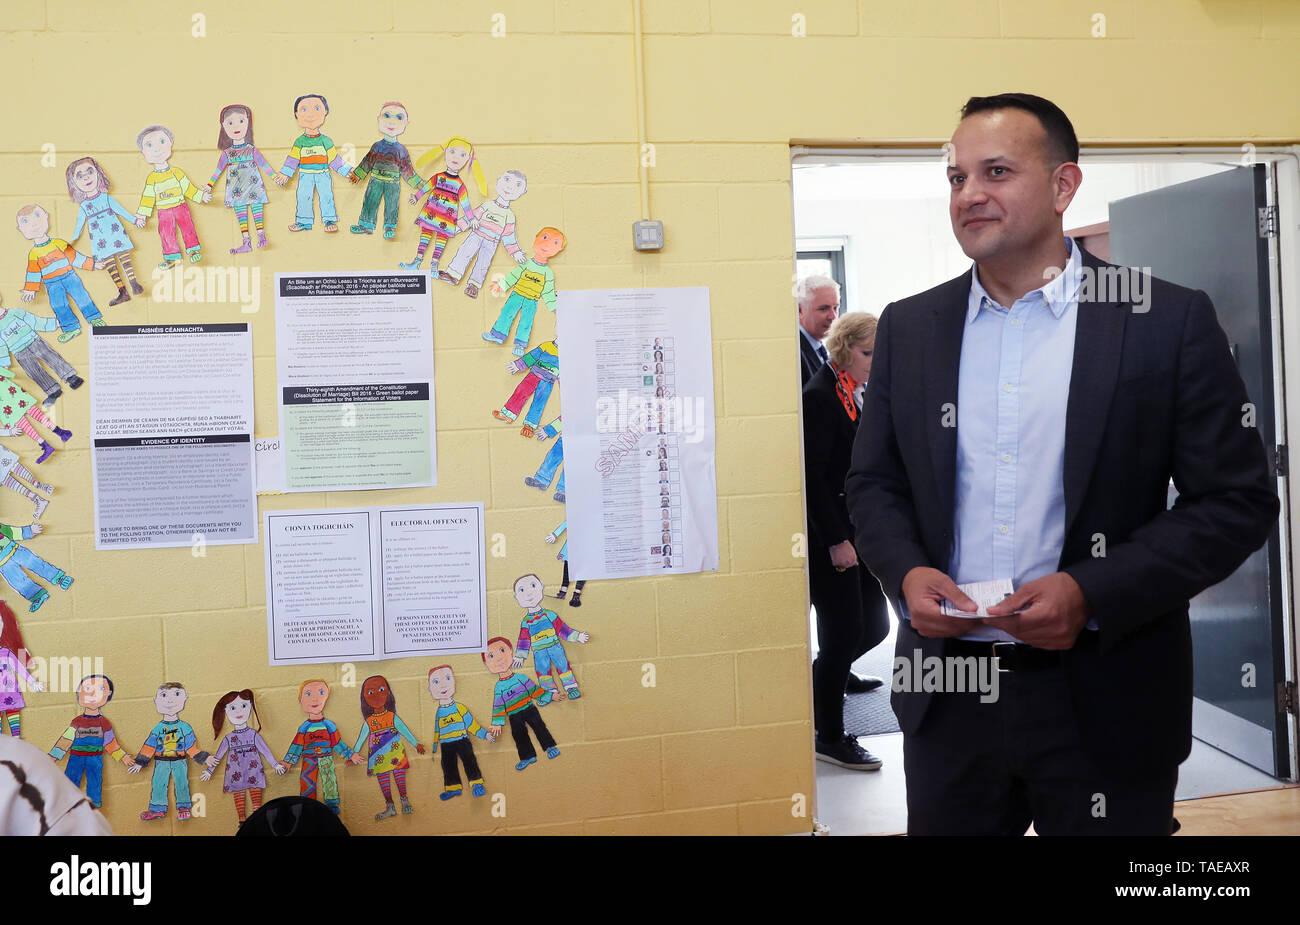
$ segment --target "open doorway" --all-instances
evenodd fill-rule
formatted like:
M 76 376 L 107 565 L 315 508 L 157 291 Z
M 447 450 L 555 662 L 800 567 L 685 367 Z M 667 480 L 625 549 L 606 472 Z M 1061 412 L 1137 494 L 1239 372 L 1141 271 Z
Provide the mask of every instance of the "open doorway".
M 1294 150 L 1241 150 L 1086 150 L 1079 160 L 1085 180 L 1065 216 L 1066 232 L 1101 259 L 1150 269 L 1153 275 L 1209 292 L 1239 362 L 1266 449 L 1275 454 L 1283 513 L 1268 545 L 1229 579 L 1202 594 L 1191 604 L 1196 672 L 1193 755 L 1180 767 L 1177 800 L 1278 787 L 1297 779 L 1295 616 L 1291 578 L 1296 558 L 1290 542 L 1291 503 L 1286 482 L 1286 433 L 1300 409 L 1300 398 L 1287 402 L 1285 381 L 1300 382 L 1300 350 L 1284 351 L 1284 330 L 1300 330 L 1300 286 L 1295 257 L 1300 205 L 1300 172 Z M 841 310 L 879 313 L 891 301 L 924 291 L 971 268 L 950 230 L 944 152 L 894 149 L 808 150 L 793 150 L 794 219 L 800 275 L 816 271 L 842 282 Z M 867 775 L 818 762 L 818 819 L 835 834 L 902 832 L 906 823 L 901 737 L 892 721 L 886 688 L 848 698 L 845 725 L 885 766 Z M 893 634 L 855 664 L 855 672 L 886 677 L 892 667 Z

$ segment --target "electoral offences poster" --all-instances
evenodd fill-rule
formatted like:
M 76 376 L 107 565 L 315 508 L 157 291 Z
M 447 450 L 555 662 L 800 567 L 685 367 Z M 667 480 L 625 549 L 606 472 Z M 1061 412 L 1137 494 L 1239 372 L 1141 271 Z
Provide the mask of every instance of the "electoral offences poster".
M 90 327 L 91 454 L 94 494 L 96 550 L 251 543 L 257 541 L 257 515 L 253 439 L 254 414 L 252 338 L 249 323 L 107 326 Z
M 483 503 L 415 505 L 320 510 L 268 511 L 264 513 L 269 661 L 271 665 L 356 661 L 483 652 L 487 641 Z
M 708 288 L 681 288 L 561 291 L 557 302 L 557 338 L 563 358 L 561 378 L 565 476 L 570 571 L 576 580 L 712 571 L 718 568 L 713 371 Z
M 276 273 L 276 343 L 280 437 L 284 458 L 284 491 L 307 491 L 423 487 L 437 484 L 432 305 L 428 275 L 377 271 L 348 273 Z

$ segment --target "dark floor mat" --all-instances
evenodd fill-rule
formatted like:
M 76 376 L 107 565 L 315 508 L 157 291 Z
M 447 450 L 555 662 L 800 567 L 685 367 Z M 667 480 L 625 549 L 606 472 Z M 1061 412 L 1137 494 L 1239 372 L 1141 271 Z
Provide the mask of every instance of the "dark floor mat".
M 867 693 L 850 695 L 845 699 L 844 722 L 846 731 L 857 736 L 864 736 L 895 733 L 901 731 L 889 703 L 890 685 L 894 648 L 894 637 L 892 631 L 890 636 L 856 662 L 853 667 L 856 674 L 880 677 L 886 682 L 883 686 Z

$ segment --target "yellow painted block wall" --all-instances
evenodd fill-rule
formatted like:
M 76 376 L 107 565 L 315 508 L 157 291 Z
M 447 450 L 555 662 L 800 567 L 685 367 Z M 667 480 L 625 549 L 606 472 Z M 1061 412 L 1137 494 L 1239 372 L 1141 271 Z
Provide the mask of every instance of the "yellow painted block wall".
M 707 285 L 712 291 L 721 570 L 716 574 L 590 584 L 582 610 L 563 609 L 594 641 L 572 651 L 585 697 L 545 710 L 564 756 L 517 774 L 509 741 L 477 746 L 490 792 L 504 795 L 505 816 L 492 816 L 492 800 L 439 801 L 436 763 L 417 760 L 409 778 L 416 814 L 375 824 L 379 791 L 359 768 L 342 772 L 344 819 L 355 832 L 793 833 L 810 830 L 812 785 L 805 572 L 790 543 L 802 526 L 789 156 L 791 140 L 945 140 L 965 96 L 1016 89 L 1045 94 L 1066 108 L 1084 140 L 1242 141 L 1300 136 L 1300 103 L 1291 92 L 1300 62 L 1300 7 L 1285 0 L 991 0 L 888 2 L 881 0 L 642 0 L 652 211 L 666 225 L 667 247 L 658 255 L 632 252 L 630 225 L 639 215 L 631 0 L 402 0 L 162 4 L 31 0 L 0 11 L 0 215 L 36 200 L 52 211 L 55 234 L 70 234 L 76 216 L 62 177 L 69 159 L 94 153 L 109 170 L 117 196 L 131 209 L 148 169 L 133 145 L 139 128 L 160 121 L 176 132 L 175 164 L 202 180 L 214 167 L 218 109 L 233 101 L 253 107 L 256 144 L 277 164 L 298 132 L 290 111 L 297 94 L 319 91 L 331 102 L 325 132 L 360 156 L 376 137 L 374 118 L 385 99 L 403 100 L 413 120 L 404 141 L 416 157 L 454 133 L 471 137 L 490 176 L 518 167 L 531 184 L 516 208 L 525 242 L 545 223 L 561 226 L 571 243 L 554 263 L 559 288 Z M 43 658 L 101 657 L 119 692 L 107 712 L 132 750 L 156 721 L 151 697 L 161 680 L 182 680 L 192 694 L 186 717 L 210 746 L 210 707 L 226 689 L 254 687 L 270 743 L 284 749 L 300 719 L 296 683 L 317 673 L 341 683 L 341 668 L 267 668 L 261 546 L 122 552 L 94 552 L 86 389 L 61 400 L 57 418 L 76 435 L 39 473 L 58 488 L 33 549 L 78 579 L 23 623 L 30 648 Z M 488 559 L 490 632 L 512 636 L 520 617 L 508 587 L 524 571 L 558 583 L 558 562 L 542 538 L 563 516 L 560 506 L 521 485 L 539 449 L 488 416 L 513 386 L 502 351 L 478 340 L 501 303 L 435 287 L 439 485 L 435 490 L 263 497 L 263 508 L 484 500 L 488 533 L 507 536 L 506 556 Z M 342 233 L 289 235 L 293 190 L 271 190 L 268 251 L 229 258 L 237 227 L 219 201 L 194 209 L 207 265 L 261 268 L 260 310 L 139 298 L 105 312 L 112 323 L 251 320 L 255 336 L 258 434 L 275 433 L 273 272 L 394 267 L 414 249 L 413 209 L 405 205 L 397 241 L 349 236 L 363 190 L 335 182 Z M 216 781 L 194 786 L 207 799 L 204 819 L 142 824 L 149 779 L 106 769 L 106 811 L 119 833 L 228 833 L 235 813 Z M 427 739 L 434 709 L 423 682 L 432 659 L 356 665 L 392 679 L 399 712 Z M 23 736 L 48 748 L 76 709 L 67 691 L 33 695 Z M 476 657 L 456 657 L 461 699 L 486 714 L 493 682 Z M 12 230 L 0 269 L 4 304 L 17 304 L 28 244 Z M 356 689 L 337 686 L 329 714 L 350 737 L 360 724 Z M 131 233 L 145 274 L 160 255 L 155 227 Z M 26 522 L 25 502 L 1 492 L 0 520 Z M 101 306 L 114 294 L 105 272 L 82 274 Z M 60 348 L 84 371 L 87 337 Z M 272 783 L 267 798 L 297 792 L 295 773 Z M 550 335 L 554 318 L 542 313 L 538 336 Z M 642 686 L 647 664 L 655 666 L 656 686 Z

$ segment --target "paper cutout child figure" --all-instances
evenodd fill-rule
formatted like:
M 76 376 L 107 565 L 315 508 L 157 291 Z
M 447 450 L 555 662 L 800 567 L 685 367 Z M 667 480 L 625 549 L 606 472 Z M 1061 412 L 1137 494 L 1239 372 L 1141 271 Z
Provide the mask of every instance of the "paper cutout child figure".
M 517 241 L 515 229 L 516 219 L 508 205 L 522 196 L 527 186 L 526 176 L 520 170 L 508 170 L 497 179 L 495 199 L 483 202 L 462 217 L 457 226 L 458 231 L 472 229 L 457 250 L 446 270 L 439 272 L 439 278 L 454 285 L 459 283 L 472 260 L 474 264 L 464 292 L 476 299 L 500 243 L 519 265 L 527 260 Z
M 257 248 L 267 247 L 264 219 L 264 206 L 269 201 L 262 174 L 273 180 L 277 173 L 254 145 L 252 112 L 248 105 L 232 104 L 222 108 L 219 118 L 220 128 L 217 146 L 220 156 L 206 187 L 210 195 L 223 171 L 227 171 L 224 204 L 234 210 L 241 237 L 240 245 L 229 250 L 231 254 L 249 253 L 252 249 L 250 223 L 257 234 Z
M 38 204 L 30 204 L 17 211 L 17 224 L 20 234 L 34 244 L 29 253 L 25 285 L 20 297 L 23 302 L 31 302 L 41 287 L 45 287 L 50 304 L 62 332 L 57 339 L 64 343 L 80 334 L 80 323 L 70 303 L 74 302 L 87 322 L 93 325 L 104 325 L 102 314 L 76 273 L 74 268 L 91 269 L 96 265 L 93 259 L 77 251 L 63 239 L 50 237 L 50 221 L 48 212 Z
M 321 217 L 325 232 L 337 232 L 337 213 L 330 170 L 355 183 L 359 181 L 339 155 L 332 140 L 320 132 L 330 108 L 321 94 L 310 93 L 298 97 L 294 104 L 295 117 L 303 132 L 295 141 L 280 171 L 274 178 L 277 185 L 283 187 L 298 172 L 296 221 L 288 227 L 291 232 L 311 230 L 315 216 L 312 196 L 318 196 Z
M 30 654 L 26 648 L 15 614 L 4 601 L 0 600 L 0 735 L 5 728 L 15 738 L 21 737 L 21 727 L 20 712 L 26 705 L 19 679 L 32 692 L 44 691 L 44 684 L 29 671 Z
M 441 762 L 444 779 L 444 789 L 439 798 L 444 801 L 462 795 L 462 782 L 457 764 L 458 759 L 463 763 L 474 797 L 481 797 L 487 793 L 473 748 L 471 735 L 487 741 L 495 741 L 502 731 L 494 726 L 490 731 L 483 729 L 468 709 L 455 700 L 456 682 L 453 670 L 449 665 L 439 665 L 428 672 L 428 686 L 430 694 L 439 705 L 435 715 L 434 736 L 430 754 L 436 754 L 440 743 L 443 747 Z
M 520 357 L 527 351 L 539 299 L 544 300 L 551 313 L 556 311 L 555 275 L 547 262 L 562 250 L 566 242 L 564 234 L 558 229 L 548 226 L 539 231 L 534 242 L 534 256 L 524 263 L 517 266 L 498 283 L 494 281 L 489 288 L 493 294 L 500 297 L 506 290 L 513 289 L 492 329 L 482 335 L 483 340 L 501 345 L 506 340 L 515 317 L 519 317 L 513 348 L 514 355 Z
M 0 484 L 33 502 L 34 506 L 33 519 L 38 521 L 50 503 L 50 498 L 41 495 L 52 495 L 54 487 L 37 479 L 31 471 L 22 464 L 18 455 L 0 444 Z
M 514 654 L 512 643 L 504 637 L 494 637 L 488 641 L 487 648 L 482 657 L 487 668 L 498 676 L 494 694 L 492 726 L 503 727 L 508 719 L 519 757 L 516 769 L 521 771 L 537 761 L 537 753 L 530 739 L 528 729 L 532 729 L 548 758 L 557 758 L 561 753 L 537 709 L 552 702 L 552 694 L 543 690 L 528 677 L 513 670 Z
M 379 820 L 396 815 L 392 794 L 392 783 L 396 782 L 404 815 L 414 812 L 406 792 L 406 773 L 409 763 L 403 743 L 403 738 L 416 748 L 417 754 L 426 754 L 425 747 L 395 712 L 395 701 L 389 682 L 382 676 L 372 676 L 363 682 L 361 692 L 361 710 L 364 721 L 353 748 L 353 752 L 360 752 L 364 743 L 368 748 L 368 775 L 376 777 L 386 802 L 386 808 L 374 817 Z
M 190 818 L 192 804 L 189 781 L 189 762 L 192 758 L 197 764 L 206 764 L 210 754 L 199 749 L 195 732 L 189 723 L 179 719 L 179 713 L 184 709 L 187 699 L 186 689 L 179 682 L 165 682 L 158 687 L 154 703 L 157 711 L 163 719 L 155 725 L 135 758 L 135 762 L 144 768 L 151 759 L 154 763 L 149 807 L 139 815 L 143 822 L 165 818 L 167 812 L 169 781 L 173 785 L 178 820 L 184 821 Z
M 146 179 L 135 219 L 137 228 L 144 228 L 148 219 L 155 211 L 163 256 L 160 268 L 166 270 L 181 262 L 181 244 L 190 263 L 197 263 L 201 258 L 201 248 L 187 199 L 202 203 L 211 202 L 212 190 L 194 185 L 180 168 L 169 165 L 175 136 L 167 127 L 157 124 L 145 127 L 137 136 L 137 146 L 145 159 L 153 169 Z
M 0 523 L 0 576 L 9 586 L 30 601 L 29 612 L 36 612 L 49 597 L 49 592 L 28 577 L 28 571 L 67 590 L 74 582 L 73 578 L 18 543 L 17 539 L 28 540 L 44 531 L 43 524 L 35 523 L 21 527 Z
M 71 437 L 71 431 L 59 427 L 41 409 L 34 398 L 15 382 L 11 370 L 0 366 L 0 434 L 11 435 L 20 431 L 37 443 L 42 451 L 35 463 L 41 463 L 48 459 L 55 449 L 35 427 L 37 422 L 48 428 L 65 444 Z
M 570 579 L 569 567 L 567 555 L 567 538 L 556 557 L 563 562 L 562 580 L 561 587 L 555 594 L 556 600 L 565 600 L 568 594 Z M 586 582 L 582 580 L 576 580 L 573 596 L 569 601 L 569 607 L 581 607 L 581 595 Z M 557 542 L 560 536 L 567 532 L 567 519 L 559 524 L 544 540 L 549 544 L 553 544 Z
M 394 239 L 399 214 L 401 193 L 400 182 L 404 180 L 418 191 L 423 183 L 416 173 L 407 148 L 396 140 L 409 127 L 409 115 L 403 103 L 390 101 L 383 104 L 377 122 L 381 138 L 373 144 L 358 166 L 351 172 L 356 183 L 369 177 L 358 222 L 349 228 L 353 234 L 373 234 L 381 200 L 384 207 L 384 239 Z
M 419 270 L 425 252 L 432 242 L 429 276 L 452 280 L 440 272 L 439 261 L 446 244 L 457 233 L 460 223 L 467 218 L 471 208 L 466 186 L 459 174 L 468 166 L 482 197 L 487 197 L 487 188 L 481 165 L 474 155 L 472 143 L 459 136 L 453 136 L 445 145 L 436 146 L 420 158 L 415 167 L 417 172 L 434 163 L 440 156 L 445 158 L 445 169 L 429 177 L 410 197 L 409 202 L 414 205 L 424 193 L 429 195 L 414 223 L 421 229 L 420 239 L 415 256 L 410 262 L 399 263 L 400 269 Z
M 566 641 L 586 644 L 591 637 L 588 633 L 568 627 L 554 612 L 540 606 L 545 596 L 543 584 L 538 576 L 530 573 L 518 578 L 513 586 L 516 602 L 525 610 L 512 667 L 521 668 L 532 651 L 536 674 L 542 689 L 555 697 L 559 694 L 551 671 L 556 670 L 569 699 L 578 699 L 581 695 L 576 679 L 571 669 L 562 642 Z
M 543 441 L 554 436 L 557 440 L 548 451 L 535 474 L 524 478 L 525 484 L 543 491 L 549 488 L 552 479 L 563 464 L 563 445 L 561 416 L 557 416 L 552 422 L 536 432 L 536 439 Z M 553 499 L 560 502 L 565 502 L 564 474 L 561 470 Z
M 507 370 L 513 374 L 527 370 L 526 374 L 502 408 L 493 412 L 495 418 L 508 423 L 516 421 L 525 401 L 532 399 L 524 424 L 520 432 L 525 437 L 534 437 L 542 415 L 559 373 L 558 342 L 558 338 L 538 345 L 508 365 Z
M 292 767 L 301 756 L 303 764 L 300 773 L 300 795 L 321 801 L 337 815 L 342 811 L 337 779 L 335 755 L 359 765 L 362 760 L 343 741 L 336 725 L 324 716 L 324 709 L 331 692 L 329 684 L 322 679 L 311 679 L 300 684 L 299 701 L 308 718 L 299 727 L 283 761 L 287 767 Z
M 134 246 L 122 223 L 134 224 L 135 216 L 109 193 L 109 180 L 104 169 L 95 158 L 87 156 L 75 160 L 68 165 L 65 175 L 69 195 L 79 207 L 72 238 L 74 242 L 80 238 L 83 228 L 89 228 L 91 254 L 96 266 L 106 269 L 118 291 L 118 295 L 107 304 L 111 307 L 129 301 L 131 294 L 140 295 L 145 291 L 136 277 L 131 254 Z
M 205 768 L 200 777 L 201 781 L 207 781 L 224 756 L 227 762 L 223 780 L 223 792 L 232 795 L 239 822 L 245 822 L 249 802 L 254 813 L 260 807 L 267 782 L 262 757 L 272 764 L 277 775 L 283 775 L 287 770 L 285 765 L 277 761 L 269 746 L 260 734 L 261 724 L 255 703 L 254 693 L 249 689 L 231 691 L 221 697 L 214 709 L 212 719 L 214 739 L 220 738 L 225 722 L 229 720 L 233 728 L 221 741 L 216 753 L 207 759 Z M 257 721 L 257 729 L 250 728 L 248 724 L 250 716 Z
M 74 390 L 80 387 L 84 381 L 70 364 L 39 336 L 39 332 L 56 330 L 57 322 L 55 318 L 37 316 L 23 309 L 7 308 L 0 297 L 0 366 L 8 367 L 11 354 L 45 396 L 42 407 L 52 407 L 63 391 L 57 380 L 46 371 L 46 365 L 58 377 L 62 378 Z
M 82 708 L 82 713 L 73 719 L 48 753 L 57 763 L 67 754 L 68 760 L 64 774 L 74 785 L 80 787 L 84 776 L 86 794 L 92 806 L 97 809 L 102 806 L 102 783 L 105 763 L 108 758 L 119 760 L 130 774 L 138 773 L 142 768 L 118 741 L 112 724 L 102 713 L 102 708 L 113 698 L 114 686 L 108 675 L 92 674 L 84 677 L 79 683 L 76 695 L 77 702 Z

